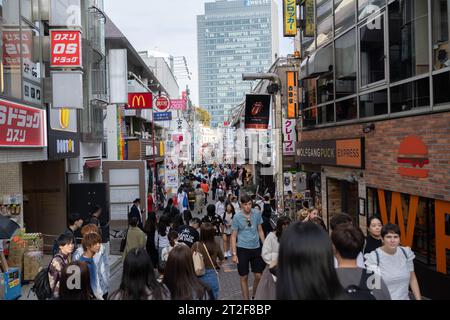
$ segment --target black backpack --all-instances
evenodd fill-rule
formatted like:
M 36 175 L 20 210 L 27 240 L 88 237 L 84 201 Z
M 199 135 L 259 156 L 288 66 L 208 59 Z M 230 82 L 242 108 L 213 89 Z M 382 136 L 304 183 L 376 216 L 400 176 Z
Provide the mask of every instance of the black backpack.
M 376 298 L 373 294 L 371 290 L 367 287 L 367 282 L 371 274 L 368 274 L 366 270 L 364 269 L 361 276 L 360 283 L 357 285 L 351 285 L 345 288 L 345 290 L 351 300 L 376 300 Z
M 45 268 L 42 268 L 37 274 L 34 279 L 34 281 L 33 285 L 31 289 L 36 295 L 39 301 L 40 300 L 45 300 L 50 299 L 53 297 L 53 293 L 50 287 L 48 275 L 49 266 Z M 62 259 L 62 257 L 58 256 L 56 257 L 58 257 Z

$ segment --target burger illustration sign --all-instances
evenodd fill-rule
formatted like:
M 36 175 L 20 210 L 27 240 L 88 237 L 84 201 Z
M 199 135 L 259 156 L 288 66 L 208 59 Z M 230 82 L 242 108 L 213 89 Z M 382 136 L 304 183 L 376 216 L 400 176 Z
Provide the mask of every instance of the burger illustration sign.
M 245 122 L 245 129 L 262 129 L 264 130 L 268 128 L 269 121 L 270 115 L 270 110 L 271 96 L 267 94 L 258 95 L 252 94 L 248 94 L 246 97 Z
M 424 178 L 428 177 L 429 170 L 427 168 L 428 163 L 429 165 L 428 151 L 427 147 L 419 137 L 415 136 L 407 136 L 401 143 L 399 149 L 397 161 L 399 165 L 398 169 L 398 173 L 402 176 L 407 177 Z

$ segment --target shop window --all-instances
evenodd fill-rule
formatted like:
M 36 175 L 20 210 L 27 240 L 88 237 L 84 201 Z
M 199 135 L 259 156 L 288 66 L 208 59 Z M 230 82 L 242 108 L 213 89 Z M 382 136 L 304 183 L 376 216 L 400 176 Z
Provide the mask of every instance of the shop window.
M 429 77 L 397 86 L 391 88 L 391 113 L 401 112 L 430 106 L 430 98 Z
M 433 45 L 433 66 L 434 70 L 438 70 L 443 68 L 450 67 L 450 44 L 449 42 L 450 26 L 449 22 L 450 18 L 450 0 L 432 0 L 432 23 Z
M 328 105 L 319 107 L 318 110 L 318 123 L 320 124 L 324 124 L 334 122 L 334 105 L 333 103 Z
M 317 96 L 318 104 L 320 104 L 328 102 L 333 101 L 334 97 L 333 72 L 328 72 L 328 73 L 321 75 L 317 80 Z
M 389 42 L 390 64 L 390 72 L 391 82 L 394 82 L 425 73 L 429 71 L 428 32 L 428 5 L 426 1 L 420 0 L 411 0 L 407 1 L 395 1 L 389 5 Z
M 356 72 L 357 68 L 356 57 L 356 37 L 355 30 L 351 30 L 335 41 L 335 54 L 336 76 L 336 99 L 338 99 L 356 93 Z
M 317 118 L 317 107 L 312 107 L 314 108 L 311 108 L 303 110 L 302 114 L 303 116 L 303 126 L 306 127 L 316 126 Z
M 355 0 L 334 0 L 335 26 L 335 34 L 339 33 L 346 30 L 355 24 Z
M 386 0 L 358 0 L 358 20 L 362 20 L 368 16 L 372 14 L 377 12 L 385 6 L 386 2 Z
M 382 115 L 387 114 L 388 112 L 387 90 L 382 90 L 380 91 L 374 92 L 366 94 L 360 96 L 360 101 L 359 105 L 360 111 L 360 118 Z
M 385 79 L 385 63 L 386 59 L 385 52 L 384 29 L 384 13 L 368 21 L 367 23 L 360 27 L 359 39 L 360 43 L 360 62 L 361 86 L 364 86 L 381 81 Z
M 0 94 L 20 99 L 22 96 L 22 71 L 21 60 L 22 50 L 20 42 L 21 34 L 20 29 L 19 1 L 1 1 L 0 4 Z
M 336 102 L 336 121 L 339 121 L 352 120 L 357 118 L 357 100 L 356 98 L 352 98 L 347 100 Z
M 434 98 L 434 104 L 437 105 L 446 103 L 450 102 L 450 72 L 444 72 L 446 73 L 441 73 L 433 76 Z
M 317 1 L 316 7 L 317 17 L 316 15 L 317 31 L 317 45 L 318 47 L 330 40 L 331 40 L 332 36 L 332 29 L 333 17 L 332 13 L 333 5 L 333 0 L 327 0 L 325 1 Z

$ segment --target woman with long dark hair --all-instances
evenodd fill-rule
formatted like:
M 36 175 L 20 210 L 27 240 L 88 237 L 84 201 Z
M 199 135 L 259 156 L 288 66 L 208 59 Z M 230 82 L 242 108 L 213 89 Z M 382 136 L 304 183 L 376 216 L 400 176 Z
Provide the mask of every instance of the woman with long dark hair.
M 280 243 L 280 248 L 278 258 L 277 281 L 277 299 L 286 300 L 331 300 L 345 298 L 344 291 L 339 281 L 334 265 L 332 243 L 328 234 L 319 226 L 311 222 L 306 222 L 302 223 L 297 221 L 289 226 L 283 233 Z
M 170 300 L 170 293 L 167 287 L 157 281 L 152 263 L 150 257 L 143 248 L 137 248 L 130 251 L 125 258 L 123 269 L 122 280 L 119 289 L 112 293 L 108 300 Z
M 147 220 L 144 227 L 144 232 L 145 232 L 147 236 L 146 247 L 147 252 L 149 255 L 152 261 L 153 266 L 157 266 L 159 260 L 158 259 L 158 252 L 155 246 L 155 236 L 157 225 L 157 218 L 155 212 L 150 212 L 149 211 Z
M 155 248 L 158 252 L 158 261 L 161 261 L 161 255 L 164 248 L 169 246 L 168 234 L 170 230 L 170 217 L 165 214 L 161 216 L 157 225 L 157 230 L 156 230 L 154 238 Z
M 209 300 L 213 298 L 213 294 L 208 285 L 198 279 L 195 273 L 191 250 L 186 246 L 175 246 L 171 252 L 166 263 L 163 282 L 169 289 L 173 300 Z
M 196 242 L 192 247 L 192 252 L 198 251 L 203 257 L 205 265 L 205 274 L 200 277 L 200 279 L 209 285 L 212 290 L 214 295 L 214 299 L 218 299 L 220 290 L 218 276 L 216 269 L 220 267 L 217 261 L 219 258 L 219 263 L 222 263 L 224 260 L 224 256 L 220 246 L 215 240 L 215 227 L 210 223 L 203 223 L 200 228 L 200 241 Z
M 96 300 L 91 290 L 89 269 L 86 262 L 77 261 L 69 264 L 65 266 L 61 273 L 60 285 L 59 292 L 59 300 Z M 69 288 L 67 284 L 73 282 L 69 279 L 77 272 L 79 276 L 79 286 Z

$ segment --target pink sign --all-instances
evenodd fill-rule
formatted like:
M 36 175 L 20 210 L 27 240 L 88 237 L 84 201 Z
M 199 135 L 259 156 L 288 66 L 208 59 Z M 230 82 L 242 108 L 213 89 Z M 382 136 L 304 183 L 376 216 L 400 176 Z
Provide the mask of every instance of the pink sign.
M 186 110 L 186 100 L 180 99 L 172 99 L 170 109 L 175 110 Z

